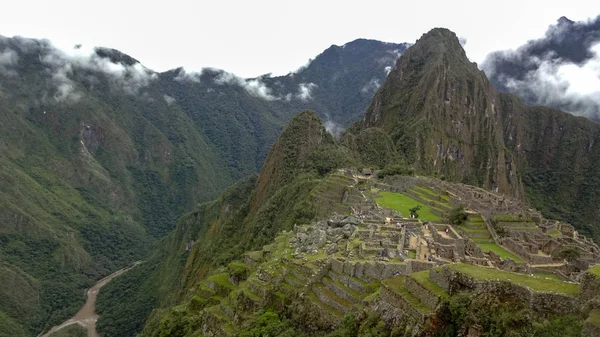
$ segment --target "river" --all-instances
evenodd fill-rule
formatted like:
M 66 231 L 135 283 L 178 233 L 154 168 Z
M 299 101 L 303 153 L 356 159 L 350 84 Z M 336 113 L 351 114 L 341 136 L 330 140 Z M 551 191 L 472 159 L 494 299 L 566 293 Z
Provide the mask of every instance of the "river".
M 87 329 L 87 337 L 101 337 L 96 330 L 96 324 L 98 317 L 97 313 L 95 311 L 96 298 L 100 289 L 114 278 L 128 271 L 144 261 L 136 261 L 133 265 L 119 270 L 107 276 L 100 280 L 92 287 L 87 290 L 87 298 L 85 303 L 75 315 L 61 324 L 53 327 L 46 333 L 38 335 L 38 337 L 48 337 L 57 331 L 73 324 L 78 324 Z

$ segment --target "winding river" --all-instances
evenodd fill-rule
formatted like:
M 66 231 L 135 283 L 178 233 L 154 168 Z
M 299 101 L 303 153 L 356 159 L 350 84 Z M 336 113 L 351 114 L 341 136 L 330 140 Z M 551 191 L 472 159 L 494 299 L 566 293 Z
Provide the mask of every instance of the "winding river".
M 119 270 L 107 276 L 100 280 L 92 287 L 87 292 L 87 297 L 86 301 L 79 311 L 71 318 L 59 325 L 53 327 L 46 333 L 38 335 L 38 337 L 48 337 L 57 331 L 74 324 L 78 324 L 87 329 L 87 337 L 101 337 L 96 330 L 96 323 L 98 316 L 95 311 L 96 298 L 100 289 L 114 278 L 128 271 L 144 261 L 136 261 L 133 265 Z

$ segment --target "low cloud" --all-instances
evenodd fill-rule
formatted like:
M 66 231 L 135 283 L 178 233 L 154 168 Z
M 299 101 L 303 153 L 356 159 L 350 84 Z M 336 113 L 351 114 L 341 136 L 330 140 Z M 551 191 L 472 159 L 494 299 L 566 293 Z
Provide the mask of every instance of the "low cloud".
M 344 130 L 344 128 L 340 125 L 336 123 L 332 120 L 331 121 L 330 116 L 326 116 L 326 121 L 324 122 L 324 126 L 326 130 L 332 134 L 335 138 L 339 140 L 339 139 L 342 134 Z
M 12 68 L 18 64 L 18 54 L 10 48 L 6 48 L 0 51 L 0 73 L 9 76 L 13 76 L 13 77 L 17 75 L 16 71 Z
M 129 57 L 114 50 L 83 47 L 79 45 L 69 48 L 58 48 L 47 40 L 38 40 L 19 37 L 15 37 L 2 41 L 10 44 L 14 50 L 6 49 L 0 51 L 0 71 L 5 71 L 19 62 L 18 54 L 33 54 L 37 56 L 44 67 L 44 71 L 49 77 L 50 93 L 46 92 L 41 96 L 47 99 L 48 95 L 58 102 L 77 102 L 84 96 L 83 89 L 84 82 L 93 85 L 99 83 L 96 76 L 105 75 L 113 88 L 124 91 L 129 94 L 137 95 L 140 89 L 150 84 L 152 80 L 156 79 L 157 75 Z
M 384 69 L 384 71 L 387 77 L 387 74 L 388 76 L 390 72 L 391 72 L 393 68 L 392 66 L 386 66 Z
M 167 105 L 171 105 L 176 102 L 175 98 L 172 97 L 168 95 L 164 94 L 163 97 L 163 98 L 167 104 Z
M 489 55 L 481 66 L 492 82 L 499 90 L 513 93 L 529 103 L 555 107 L 577 115 L 585 116 L 595 120 L 600 120 L 600 16 L 593 20 L 581 22 L 574 22 L 563 17 L 554 25 L 550 26 L 544 37 L 529 42 L 515 50 L 495 52 Z
M 178 73 L 176 77 L 173 79 L 176 81 L 182 82 L 187 81 L 198 83 L 202 82 L 201 81 L 202 70 L 199 72 L 189 72 L 184 69 L 185 68 L 180 68 Z
M 215 77 L 214 82 L 220 85 L 228 84 L 233 85 L 237 85 L 245 89 L 250 95 L 268 100 L 274 100 L 279 99 L 272 94 L 272 90 L 263 83 L 260 78 L 252 79 L 244 79 L 233 74 L 225 71 L 220 71 L 220 74 Z
M 307 101 L 313 98 L 312 96 L 313 92 L 317 87 L 317 85 L 313 83 L 300 83 L 298 87 L 298 94 L 295 96 L 299 99 L 303 101 Z
M 381 83 L 378 79 L 374 78 L 375 79 L 371 79 L 361 90 L 361 92 L 365 94 L 370 93 L 374 93 L 378 90 L 381 85 Z

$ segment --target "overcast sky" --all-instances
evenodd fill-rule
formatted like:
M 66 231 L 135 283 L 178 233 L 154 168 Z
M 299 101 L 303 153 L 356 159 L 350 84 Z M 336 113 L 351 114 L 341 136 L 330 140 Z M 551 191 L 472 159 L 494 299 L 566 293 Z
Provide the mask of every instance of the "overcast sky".
M 60 47 L 72 46 L 76 43 L 109 47 L 118 49 L 134 57 L 153 70 L 162 71 L 180 66 L 193 71 L 208 67 L 221 68 L 244 77 L 254 77 L 265 73 L 284 74 L 297 69 L 332 44 L 340 45 L 358 38 L 368 38 L 391 42 L 413 42 L 432 27 L 447 27 L 467 40 L 466 51 L 472 61 L 481 62 L 490 51 L 515 48 L 528 40 L 542 36 L 550 24 L 554 24 L 561 15 L 577 21 L 600 15 L 600 1 L 552 1 L 506 0 L 490 3 L 486 1 L 399 1 L 364 0 L 358 1 L 305 0 L 301 1 L 267 0 L 237 1 L 228 0 L 210 1 L 186 1 L 182 0 L 154 1 L 106 0 L 102 1 L 68 0 L 39 1 L 17 0 L 1 0 L 0 35 L 10 36 L 18 35 L 35 38 L 47 38 Z

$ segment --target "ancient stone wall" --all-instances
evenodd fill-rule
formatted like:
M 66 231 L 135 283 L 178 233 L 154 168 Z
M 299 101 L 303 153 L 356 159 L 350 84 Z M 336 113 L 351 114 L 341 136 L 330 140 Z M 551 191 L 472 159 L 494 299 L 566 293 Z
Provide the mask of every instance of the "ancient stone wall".
M 590 322 L 586 321 L 582 332 L 582 337 L 596 337 L 600 336 L 600 326 L 594 324 Z
M 431 269 L 429 279 L 438 285 L 447 292 L 450 292 L 450 288 L 451 282 L 450 278 L 451 276 L 450 272 L 445 268 L 441 268 L 443 269 Z
M 579 297 L 581 301 L 586 301 L 591 299 L 597 296 L 600 296 L 600 276 L 598 276 L 589 271 L 588 271 L 582 275 L 580 288 Z
M 440 301 L 439 297 L 432 294 L 429 290 L 425 288 L 421 285 L 415 280 L 409 276 L 406 279 L 406 288 L 426 306 L 433 309 L 436 308 Z
M 408 316 L 414 320 L 421 323 L 425 321 L 426 317 L 420 311 L 415 308 L 400 295 L 389 289 L 387 285 L 382 284 L 380 295 L 381 301 L 387 303 L 392 306 L 397 308 L 404 312 L 406 316 Z

